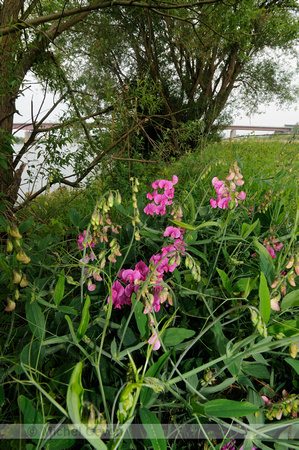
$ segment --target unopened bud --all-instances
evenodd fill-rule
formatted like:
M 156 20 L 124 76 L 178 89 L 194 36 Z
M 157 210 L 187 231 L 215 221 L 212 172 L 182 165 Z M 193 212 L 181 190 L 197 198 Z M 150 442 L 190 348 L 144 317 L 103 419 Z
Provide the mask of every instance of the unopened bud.
M 96 227 L 98 227 L 100 224 L 100 215 L 98 211 L 94 211 L 91 218 L 91 224 Z
M 10 312 L 14 310 L 16 305 L 16 303 L 9 298 L 7 298 L 7 307 L 6 305 L 5 311 Z
M 119 192 L 117 191 L 115 199 L 116 204 L 119 205 L 121 204 L 121 196 Z
M 11 253 L 13 250 L 13 245 L 11 240 L 9 239 L 7 239 L 7 253 Z
M 8 225 L 7 229 L 7 233 L 12 237 L 16 239 L 21 239 L 22 237 L 16 225 L 14 224 L 10 224 L 12 225 Z
M 16 301 L 17 300 L 19 299 L 19 291 L 17 288 L 14 293 L 14 297 Z
M 26 287 L 28 284 L 28 280 L 27 282 L 26 276 L 27 275 L 23 274 L 20 284 L 20 287 Z
M 138 228 L 135 232 L 135 239 L 136 241 L 140 241 L 140 232 Z
M 14 270 L 13 271 L 13 283 L 15 284 L 19 284 L 22 278 L 22 275 L 18 272 Z
M 271 288 L 274 288 L 272 289 L 276 288 L 279 282 L 279 280 L 280 279 L 276 278 L 271 285 Z
M 294 268 L 296 275 L 298 275 L 299 277 L 299 257 L 297 256 L 295 260 Z
M 290 273 L 292 274 L 289 274 L 287 278 L 290 285 L 294 287 L 296 287 L 295 278 L 296 276 L 294 272 Z
M 31 260 L 26 254 L 22 248 L 21 247 L 19 251 L 16 256 L 16 257 L 19 262 L 23 262 L 24 264 L 28 264 Z
M 113 207 L 114 199 L 113 194 L 114 193 L 110 192 L 108 198 L 108 205 L 109 207 Z
M 294 262 L 294 256 L 292 255 L 286 266 L 287 269 L 289 269 L 293 266 Z
M 294 359 L 295 359 L 298 353 L 299 349 L 299 342 L 293 342 L 295 343 L 291 343 L 289 349 L 290 356 Z

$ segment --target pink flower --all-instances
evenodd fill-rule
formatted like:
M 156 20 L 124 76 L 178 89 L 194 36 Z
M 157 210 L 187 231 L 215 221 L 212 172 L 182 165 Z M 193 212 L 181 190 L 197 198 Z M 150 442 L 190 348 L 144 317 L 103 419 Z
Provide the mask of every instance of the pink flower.
M 171 236 L 173 239 L 178 238 L 181 236 L 181 231 L 177 228 L 170 226 L 168 227 L 167 227 L 163 235 L 164 237 Z
M 96 285 L 94 283 L 93 284 L 91 280 L 88 281 L 87 289 L 90 291 L 94 291 L 96 289 Z
M 144 209 L 144 211 L 146 214 L 151 215 L 153 216 L 156 211 L 157 208 L 155 204 L 151 203 L 149 203 Z
M 231 205 L 239 206 L 237 200 L 243 200 L 247 197 L 244 191 L 239 192 L 239 193 L 235 191 L 237 186 L 240 186 L 244 184 L 243 180 L 240 179 L 244 177 L 239 173 L 239 168 L 235 162 L 234 169 L 230 169 L 229 173 L 225 181 L 217 179 L 219 178 L 215 176 L 212 180 L 212 184 L 215 189 L 217 197 L 216 200 L 211 197 L 210 202 L 212 208 L 229 209 Z
M 92 238 L 90 234 L 89 233 L 86 239 L 86 236 L 87 230 L 84 230 L 83 233 L 83 235 L 79 235 L 78 240 L 78 246 L 77 248 L 82 251 L 84 248 L 85 247 L 95 247 L 95 245 L 92 241 Z
M 164 180 L 157 180 L 152 183 L 152 186 L 154 190 L 153 193 L 148 192 L 147 198 L 152 201 L 153 199 L 154 203 L 148 204 L 144 209 L 144 213 L 152 215 L 156 214 L 164 215 L 166 212 L 165 206 L 172 204 L 172 200 L 174 196 L 174 190 L 173 185 L 178 182 L 178 178 L 174 174 L 172 181 Z M 165 191 L 158 193 L 158 189 Z
M 159 341 L 157 332 L 156 333 L 155 331 L 151 337 L 150 339 L 149 337 L 148 343 L 151 345 L 153 345 L 153 349 L 154 351 L 159 349 L 161 346 L 161 342 Z

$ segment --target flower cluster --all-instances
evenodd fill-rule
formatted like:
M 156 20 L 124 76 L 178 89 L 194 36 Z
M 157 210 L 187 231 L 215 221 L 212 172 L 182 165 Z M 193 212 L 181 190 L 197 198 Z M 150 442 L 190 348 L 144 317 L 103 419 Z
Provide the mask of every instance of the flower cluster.
M 271 286 L 272 289 L 280 288 L 281 294 L 285 296 L 287 292 L 287 281 L 291 286 L 296 287 L 296 276 L 299 276 L 299 254 L 291 256 L 285 268 L 288 269 L 288 272 L 282 271 L 279 277 L 275 278 Z M 280 299 L 281 295 L 275 291 L 272 296 L 271 301 L 271 308 L 274 310 L 279 311 L 280 309 L 278 302 Z M 277 245 L 282 245 L 281 243 Z
M 88 230 L 84 230 L 83 233 L 83 235 L 79 235 L 78 238 L 78 246 L 77 248 L 82 251 L 86 248 L 90 247 L 94 248 L 95 247 L 95 243 L 92 240 L 92 236 L 89 234 L 86 235 L 87 231 Z
M 244 185 L 243 176 L 240 172 L 240 170 L 236 162 L 230 170 L 228 175 L 225 181 L 220 180 L 216 177 L 212 178 L 212 183 L 215 189 L 217 196 L 216 200 L 213 198 L 210 199 L 210 203 L 213 208 L 228 209 L 232 209 L 236 206 L 238 206 L 238 200 L 243 200 L 247 197 L 244 191 L 236 192 L 236 187 Z
M 272 258 L 275 258 L 276 256 L 275 251 L 277 252 L 281 250 L 283 246 L 283 244 L 278 242 L 277 237 L 273 235 L 269 238 L 264 240 L 263 244 L 270 254 Z
M 119 243 L 116 238 L 112 238 L 110 242 L 109 241 L 109 234 L 111 233 L 118 234 L 119 232 L 120 225 L 113 225 L 109 217 L 108 213 L 114 203 L 119 204 L 121 203 L 121 198 L 118 190 L 114 195 L 111 191 L 107 198 L 102 198 L 97 204 L 91 218 L 92 234 L 89 234 L 86 229 L 78 238 L 78 249 L 82 251 L 86 248 L 84 262 L 82 258 L 80 262 L 87 266 L 90 262 L 97 261 L 97 266 L 84 267 L 84 274 L 86 278 L 89 278 L 87 286 L 89 291 L 95 291 L 96 285 L 93 281 L 102 281 L 101 272 L 105 267 L 106 261 L 106 255 L 109 262 L 116 263 L 116 256 L 121 256 Z M 109 244 L 108 249 L 101 251 L 97 257 L 94 250 L 96 244 L 100 241 L 100 242 L 109 242 Z
M 147 195 L 147 198 L 152 201 L 153 199 L 154 203 L 149 203 L 144 209 L 144 212 L 149 215 L 155 215 L 153 214 L 162 215 L 166 215 L 166 206 L 172 204 L 172 200 L 174 196 L 174 192 L 175 190 L 173 186 L 178 182 L 178 177 L 174 174 L 172 181 L 164 180 L 165 179 L 153 181 L 152 186 L 155 190 L 151 195 L 150 191 Z
M 163 236 L 172 236 L 174 240 L 173 244 L 162 248 L 161 253 L 151 256 L 148 267 L 142 260 L 136 264 L 134 269 L 123 269 L 119 272 L 118 277 L 120 281 L 116 280 L 112 286 L 112 302 L 115 308 L 121 308 L 121 306 L 126 304 L 130 305 L 133 292 L 137 294 L 140 288 L 150 272 L 152 273 L 149 283 L 151 289 L 144 292 L 144 303 L 145 307 L 144 312 L 146 314 L 150 313 L 154 309 L 155 312 L 159 312 L 161 304 L 168 300 L 171 305 L 172 300 L 167 287 L 163 279 L 164 273 L 173 272 L 180 263 L 180 253 L 184 254 L 184 248 L 186 245 L 181 238 L 182 233 L 179 229 L 172 227 L 167 227 Z M 110 295 L 107 300 L 110 301 Z M 176 240 L 173 236 L 178 237 Z
M 182 240 L 183 230 L 171 226 L 166 228 L 164 233 L 164 237 L 172 237 L 173 243 L 162 248 L 161 253 L 151 256 L 148 267 L 142 260 L 136 264 L 134 269 L 123 269 L 119 272 L 118 279 L 113 283 L 111 295 L 108 298 L 108 302 L 112 301 L 114 308 L 120 308 L 124 305 L 132 305 L 131 297 L 134 292 L 137 296 L 140 291 L 144 307 L 144 314 L 149 314 L 149 326 L 153 334 L 147 342 L 153 346 L 153 350 L 158 350 L 161 345 L 157 332 L 154 327 L 154 320 L 151 313 L 159 311 L 162 304 L 166 301 L 172 306 L 172 297 L 168 286 L 163 279 L 164 275 L 169 272 L 173 272 L 180 263 L 181 259 L 181 254 L 184 254 L 186 243 Z M 148 282 L 147 288 L 143 289 L 146 279 Z
M 290 416 L 294 418 L 297 418 L 299 407 L 299 396 L 295 394 L 290 395 L 286 390 L 282 390 L 282 397 L 281 401 L 277 403 L 273 403 L 269 398 L 263 395 L 262 397 L 264 401 L 267 408 L 265 415 L 269 420 L 273 420 L 275 418 L 279 421 L 282 417 L 282 416 L 286 417 Z

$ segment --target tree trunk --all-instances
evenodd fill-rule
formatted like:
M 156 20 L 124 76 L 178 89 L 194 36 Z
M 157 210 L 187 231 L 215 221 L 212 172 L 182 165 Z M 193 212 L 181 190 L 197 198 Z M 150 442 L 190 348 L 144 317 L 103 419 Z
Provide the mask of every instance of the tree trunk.
M 15 104 L 20 87 L 21 81 L 17 76 L 18 52 L 20 48 L 19 33 L 12 33 L 2 37 L 0 41 L 0 71 L 1 75 L 0 82 L 0 148 L 1 162 L 6 161 L 7 167 L 0 166 L 0 192 L 7 195 L 9 189 L 12 185 L 14 180 L 13 157 L 12 137 L 13 123 L 13 116 L 16 111 Z M 23 6 L 23 0 L 4 0 L 0 13 L 0 25 L 4 25 L 12 21 L 17 21 L 20 12 Z M 7 197 L 9 204 L 14 204 L 15 199 Z

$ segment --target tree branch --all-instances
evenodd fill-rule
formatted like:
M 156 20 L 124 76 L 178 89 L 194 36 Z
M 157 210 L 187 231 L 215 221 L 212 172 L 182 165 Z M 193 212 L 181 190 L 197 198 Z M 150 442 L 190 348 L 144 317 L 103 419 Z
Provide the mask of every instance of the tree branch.
M 54 13 L 29 20 L 25 23 L 24 21 L 20 20 L 12 25 L 0 27 L 0 35 L 4 36 L 5 35 L 18 32 L 19 30 L 23 30 L 27 28 L 49 22 L 52 22 L 60 19 L 66 17 L 74 16 L 78 14 L 84 13 L 88 14 L 93 11 L 110 7 L 115 7 L 119 6 L 128 7 L 136 7 L 159 10 L 166 10 L 188 8 L 192 8 L 196 6 L 215 3 L 219 2 L 219 0 L 203 0 L 191 3 L 184 3 L 180 4 L 174 3 L 164 2 L 160 5 L 153 5 L 149 3 L 136 1 L 124 0 L 106 1 L 98 0 L 91 3 L 89 6 L 77 8 L 73 8 L 60 12 Z

